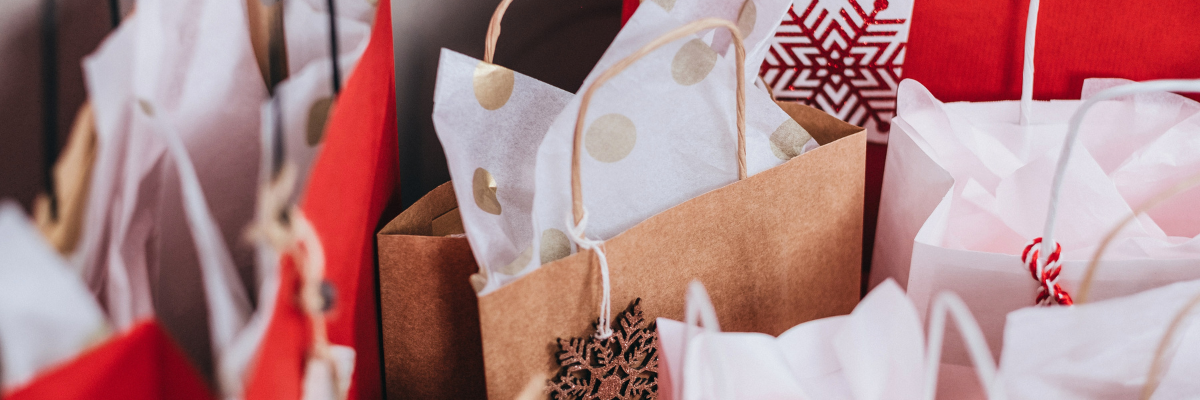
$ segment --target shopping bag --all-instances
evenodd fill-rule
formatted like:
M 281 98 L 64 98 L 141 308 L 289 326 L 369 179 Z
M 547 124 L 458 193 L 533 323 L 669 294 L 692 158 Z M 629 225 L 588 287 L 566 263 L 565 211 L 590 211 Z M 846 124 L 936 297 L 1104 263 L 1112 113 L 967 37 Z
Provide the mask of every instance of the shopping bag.
M 603 243 L 603 252 L 582 251 L 536 269 L 505 286 L 478 297 L 488 395 L 492 398 L 508 398 L 518 393 L 529 377 L 555 372 L 559 365 L 550 349 L 556 339 L 589 336 L 603 298 L 610 297 L 606 304 L 627 304 L 639 297 L 647 319 L 660 317 L 679 318 L 683 315 L 683 293 L 688 282 L 696 278 L 716 289 L 719 315 L 732 330 L 778 334 L 799 322 L 849 312 L 858 299 L 859 249 L 861 222 L 864 133 L 857 131 L 772 168 L 704 194 L 659 213 Z M 824 119 L 797 121 L 806 131 L 833 130 L 848 134 L 848 126 L 825 114 Z M 733 23 L 704 20 L 672 31 L 676 38 L 690 35 L 696 28 L 733 27 Z M 611 268 L 596 268 L 597 254 L 604 254 L 599 263 Z M 728 139 L 728 154 L 738 147 Z M 736 167 L 734 157 L 720 157 L 732 165 Z M 564 113 L 577 113 L 582 110 L 569 107 Z M 611 297 L 600 289 L 611 288 Z M 804 238 L 823 237 L 819 242 Z M 670 43 L 670 36 L 658 44 Z M 576 181 L 586 186 L 589 180 Z
M 722 332 L 704 287 L 696 281 L 688 289 L 687 322 L 658 318 L 660 398 L 671 399 L 888 399 L 932 398 L 931 388 L 946 396 L 948 386 L 980 383 L 1000 390 L 995 365 L 970 314 L 951 293 L 940 297 L 938 307 L 956 319 L 957 324 L 977 346 L 977 371 L 971 382 L 952 382 L 948 385 L 937 377 L 939 362 L 928 363 L 926 357 L 938 358 L 946 315 L 930 327 L 928 352 L 923 327 L 911 302 L 895 282 L 888 280 L 871 291 L 849 315 L 825 318 L 800 324 L 775 337 L 759 333 Z
M 387 393 L 390 397 L 440 399 L 486 398 L 477 298 L 470 282 L 479 269 L 463 230 L 453 186 L 448 182 L 431 191 L 386 225 L 377 236 L 384 357 Z
M 959 293 L 975 313 L 994 354 L 1000 354 L 1005 314 L 1019 308 L 1049 301 L 1067 305 L 1083 271 L 1082 266 L 1105 228 L 1124 217 L 1151 187 L 1164 178 L 1192 172 L 1198 167 L 1190 162 L 1168 162 L 1166 157 L 1191 148 L 1179 139 L 1197 131 L 1200 105 L 1179 95 L 1146 94 L 1102 101 L 1091 116 L 1083 121 L 1081 146 L 1059 179 L 1054 168 L 1065 139 L 1067 119 L 1081 102 L 1062 100 L 1035 103 L 1031 98 L 1033 70 L 1027 67 L 1022 101 L 943 104 L 915 81 L 901 83 L 898 117 L 893 121 L 871 276 L 872 284 L 890 277 L 902 283 L 923 313 L 932 295 L 945 289 Z M 1180 280 L 1200 277 L 1200 271 L 1186 266 L 1200 255 L 1191 243 L 1196 227 L 1166 229 L 1168 218 L 1143 217 L 1125 233 L 1111 259 L 1122 266 L 1107 269 L 1108 274 L 1097 283 L 1097 292 L 1106 297 L 1122 296 Z M 1052 178 L 1062 180 L 1060 209 L 1055 220 L 1062 252 L 1041 251 L 1031 241 L 1041 235 L 1047 220 Z M 1120 84 L 1122 80 L 1087 80 L 1082 98 L 1087 99 L 1102 89 Z M 960 343 L 948 342 L 948 362 L 964 364 Z M 1045 258 L 1053 253 L 1062 264 L 1046 276 Z M 1040 258 L 1041 266 L 1028 262 Z M 1025 57 L 1033 56 L 1031 45 Z
M 1200 386 L 1192 379 L 1200 365 L 1194 362 L 1200 354 L 1200 334 L 1191 318 L 1200 299 L 1200 281 L 1180 282 L 1128 296 L 1086 304 L 1087 298 L 1102 294 L 1093 289 L 1108 269 L 1130 268 L 1127 264 L 1100 261 L 1106 255 L 1128 252 L 1120 246 L 1129 240 L 1126 230 L 1139 228 L 1140 218 L 1147 210 L 1165 208 L 1179 216 L 1188 209 L 1197 193 L 1193 188 L 1200 177 L 1195 171 L 1184 177 L 1179 169 L 1159 168 L 1155 178 L 1143 177 L 1135 195 L 1139 197 L 1138 206 L 1111 229 L 1104 229 L 1079 285 L 1074 308 L 1046 307 L 1026 308 L 1009 313 L 1006 322 L 1001 367 L 1013 398 L 1041 398 L 1048 396 L 1067 399 L 1146 398 L 1180 398 L 1200 393 Z M 1200 91 L 1200 81 L 1150 81 L 1119 86 L 1096 93 L 1081 105 L 1070 123 L 1062 157 L 1069 157 L 1088 109 L 1102 105 L 1104 100 L 1140 93 L 1170 90 Z M 1194 137 L 1196 129 L 1172 131 L 1175 141 L 1160 139 L 1154 144 L 1173 147 L 1156 149 L 1160 154 L 1139 150 L 1126 165 L 1152 163 L 1175 151 L 1188 152 L 1179 142 L 1185 135 Z M 1135 285 L 1142 284 L 1131 273 L 1179 276 L 1148 261 L 1142 262 L 1121 277 Z M 1173 165 L 1191 165 L 1186 155 L 1179 154 Z M 1066 162 L 1060 162 L 1059 170 L 1065 169 Z
M 385 207 L 397 188 L 398 153 L 395 119 L 394 76 L 389 2 L 381 1 L 377 7 L 375 21 L 366 50 L 337 100 L 329 119 L 322 149 L 315 161 L 306 187 L 301 197 L 300 209 L 312 226 L 324 252 L 324 276 L 332 290 L 332 305 L 324 318 L 329 341 L 336 346 L 346 346 L 354 351 L 353 373 L 348 389 L 348 399 L 380 398 L 382 390 L 380 372 L 373 235 Z M 309 317 L 296 301 L 301 282 L 290 256 L 280 260 L 278 294 L 274 302 L 275 309 L 264 329 L 262 343 L 247 374 L 246 399 L 300 399 L 307 366 L 307 354 L 313 339 Z
M 533 201 L 533 175 L 536 151 L 547 128 L 572 95 L 568 92 L 493 63 L 502 18 L 511 1 L 501 1 L 494 13 L 485 43 L 485 55 L 483 61 L 446 49 L 442 49 L 434 98 L 433 120 L 448 161 L 452 181 L 431 191 L 390 222 L 378 234 L 381 302 L 385 307 L 383 314 L 384 349 L 389 396 L 420 398 L 485 398 L 477 305 L 474 293 L 488 284 L 487 265 L 503 266 L 515 260 L 533 237 L 530 209 Z

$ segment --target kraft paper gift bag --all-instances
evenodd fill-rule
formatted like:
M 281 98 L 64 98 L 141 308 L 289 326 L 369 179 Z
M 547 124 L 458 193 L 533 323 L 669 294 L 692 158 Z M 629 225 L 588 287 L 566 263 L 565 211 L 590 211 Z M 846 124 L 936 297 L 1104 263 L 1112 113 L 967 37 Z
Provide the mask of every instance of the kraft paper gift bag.
M 799 324 L 776 337 L 760 333 L 722 332 L 703 284 L 695 283 L 688 289 L 687 323 L 661 318 L 657 321 L 659 355 L 660 399 L 819 399 L 826 400 L 909 399 L 932 398 L 936 394 L 947 395 L 946 383 L 936 377 L 939 363 L 926 363 L 927 357 L 939 356 L 945 319 L 931 327 L 928 352 L 923 327 L 913 304 L 895 282 L 888 280 L 871 291 L 849 315 L 831 317 Z M 996 367 L 968 310 L 953 305 L 961 304 L 952 294 L 939 299 L 939 308 L 949 311 L 978 346 L 977 373 L 967 382 L 949 382 L 954 385 L 983 383 L 992 387 L 997 386 Z M 944 387 L 936 393 L 930 393 L 939 383 Z
M 433 121 L 448 161 L 452 181 L 433 190 L 390 222 L 378 235 L 385 358 L 388 395 L 406 398 L 483 398 L 485 394 L 475 291 L 482 290 L 488 280 L 485 265 L 503 266 L 513 261 L 533 237 L 530 209 L 533 201 L 533 174 L 537 148 L 551 122 L 573 95 L 566 91 L 492 63 L 502 17 L 511 1 L 502 1 L 493 15 L 485 44 L 485 60 L 481 61 L 444 48 L 441 53 L 434 98 Z
M 559 368 L 553 348 L 556 339 L 584 338 L 599 330 L 609 330 L 605 317 L 595 326 L 596 316 L 609 314 L 610 304 L 627 305 L 638 297 L 647 318 L 682 318 L 683 296 L 687 283 L 697 278 L 718 292 L 718 313 L 731 330 L 778 334 L 800 322 L 849 312 L 858 299 L 859 256 L 865 139 L 863 132 L 826 115 L 816 119 L 795 121 L 809 131 L 839 132 L 843 137 L 765 171 L 702 194 L 647 219 L 600 245 L 589 239 L 582 243 L 604 251 L 583 251 L 549 263 L 496 290 L 479 296 L 480 321 L 489 398 L 511 398 L 534 375 L 552 373 Z M 709 19 L 678 28 L 617 65 L 629 65 L 641 55 L 673 43 L 678 52 L 679 40 L 705 28 L 735 28 L 732 23 Z M 711 135 L 729 136 L 716 159 L 725 160 L 732 180 L 747 171 L 737 163 L 739 148 L 733 132 L 745 136 L 744 119 L 737 130 L 729 126 Z M 595 173 L 578 180 L 578 160 L 567 159 L 554 168 L 572 171 L 573 183 L 586 187 Z M 745 89 L 743 84 L 727 98 L 711 100 L 730 109 Z M 562 223 L 583 217 L 582 206 L 559 216 Z M 595 76 L 585 84 L 585 105 L 595 89 Z M 578 101 L 564 111 L 584 119 Z M 682 118 L 688 113 L 666 112 L 661 118 Z M 582 142 L 577 142 L 575 157 L 585 157 Z M 575 140 L 583 140 L 583 129 L 575 130 Z M 660 61 L 659 67 L 669 71 L 670 61 Z M 726 67 L 725 73 L 738 78 L 738 72 Z M 560 208 L 570 210 L 570 196 Z M 640 174 L 626 176 L 626 180 L 640 179 Z M 618 68 L 600 76 L 613 76 Z M 656 174 L 651 167 L 642 174 Z M 602 221 L 598 213 L 590 221 Z
M 923 314 L 933 294 L 945 290 L 957 292 L 975 313 L 994 354 L 1000 354 L 1005 314 L 1033 304 L 1069 304 L 1083 271 L 1082 266 L 1105 229 L 1125 216 L 1157 186 L 1170 184 L 1172 178 L 1200 170 L 1192 155 L 1196 146 L 1185 139 L 1200 133 L 1200 104 L 1178 95 L 1147 93 L 1116 98 L 1098 98 L 1100 90 L 1125 82 L 1111 79 L 1085 81 L 1082 99 L 1097 100 L 1095 111 L 1082 121 L 1080 147 L 1071 158 L 1061 156 L 1069 118 L 1083 102 L 1074 100 L 1032 101 L 1032 43 L 1027 43 L 1024 91 L 1021 101 L 943 104 L 915 81 L 902 81 L 884 178 L 871 281 L 877 283 L 890 277 L 903 284 Z M 1200 270 L 1189 265 L 1200 258 L 1195 225 L 1172 222 L 1192 213 L 1190 208 L 1180 204 L 1166 208 L 1172 215 L 1154 214 L 1140 218 L 1117 242 L 1109 262 L 1114 263 L 1097 282 L 1097 292 L 1106 297 L 1122 296 L 1180 280 L 1200 278 Z M 1061 251 L 1039 251 L 1048 220 L 1056 225 Z M 1047 209 L 1053 182 L 1061 182 L 1061 206 L 1056 216 Z M 960 342 L 950 340 L 947 362 L 965 364 Z M 1047 269 L 1046 258 L 1053 254 L 1062 265 Z M 1036 1 L 1030 9 L 1036 23 Z
M 453 399 L 486 397 L 477 298 L 469 280 L 479 269 L 465 234 L 453 186 L 449 181 L 428 193 L 385 226 L 377 236 L 380 271 L 380 295 L 387 394 L 403 398 Z
M 694 34 L 683 41 L 670 43 L 666 49 L 648 54 L 645 61 L 632 64 L 628 73 L 613 77 L 612 90 L 599 93 L 595 100 L 597 114 L 602 115 L 587 136 L 582 168 L 586 180 L 595 182 L 587 205 L 593 216 L 591 227 L 598 237 L 609 238 L 660 211 L 715 188 L 734 182 L 739 177 L 737 168 L 741 161 L 750 175 L 773 167 L 816 146 L 811 134 L 770 99 L 761 88 L 749 87 L 744 98 L 745 134 L 742 144 L 732 135 L 737 117 L 727 102 L 735 97 L 737 71 L 744 69 L 744 54 L 728 57 L 718 55 Z M 570 195 L 568 170 L 560 166 L 570 165 L 572 133 L 580 98 L 576 98 L 557 116 L 538 149 L 533 210 L 533 238 L 518 258 L 505 265 L 488 265 L 488 283 L 480 294 L 487 294 L 543 265 L 572 253 L 565 218 Z M 670 29 L 684 24 L 655 5 L 640 9 L 618 35 L 583 85 L 596 81 L 600 73 Z M 733 150 L 744 144 L 746 158 L 739 160 Z

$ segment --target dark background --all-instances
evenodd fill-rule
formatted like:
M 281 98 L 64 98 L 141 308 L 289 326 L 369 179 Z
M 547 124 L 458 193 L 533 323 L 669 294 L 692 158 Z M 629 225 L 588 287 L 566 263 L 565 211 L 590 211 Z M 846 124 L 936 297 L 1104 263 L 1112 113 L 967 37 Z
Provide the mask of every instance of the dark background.
M 483 58 L 485 36 L 491 16 L 500 0 L 393 0 L 393 26 L 395 39 L 398 122 L 400 141 L 401 201 L 406 207 L 437 186 L 450 180 L 445 158 L 432 124 L 433 93 L 440 49 L 444 47 L 479 59 Z M 495 54 L 495 63 L 574 93 L 620 29 L 622 0 L 514 0 L 505 15 Z

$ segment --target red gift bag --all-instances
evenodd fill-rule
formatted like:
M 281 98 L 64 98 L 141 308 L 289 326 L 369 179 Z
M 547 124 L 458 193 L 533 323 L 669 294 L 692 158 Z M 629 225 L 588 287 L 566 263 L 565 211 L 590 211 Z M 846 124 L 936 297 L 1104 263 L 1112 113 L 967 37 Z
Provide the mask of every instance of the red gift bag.
M 171 340 L 157 322 L 150 320 L 135 324 L 129 331 L 114 337 L 68 362 L 42 374 L 26 385 L 4 395 L 8 400 L 93 399 L 153 400 L 166 399 L 191 400 L 208 400 L 213 398 L 206 384 L 178 346 Z
M 398 187 L 398 143 L 395 106 L 390 1 L 382 0 L 379 4 L 369 43 L 357 67 L 339 96 L 329 118 L 322 151 L 315 161 L 300 207 L 317 232 L 325 254 L 325 276 L 335 292 L 333 307 L 326 319 L 331 344 L 353 347 L 356 355 L 348 399 L 373 399 L 382 398 L 374 258 L 374 232 L 385 207 Z M 300 281 L 292 259 L 285 257 L 280 267 L 280 288 L 275 311 L 248 381 L 245 399 L 300 399 L 307 353 L 312 340 L 308 319 L 296 301 Z

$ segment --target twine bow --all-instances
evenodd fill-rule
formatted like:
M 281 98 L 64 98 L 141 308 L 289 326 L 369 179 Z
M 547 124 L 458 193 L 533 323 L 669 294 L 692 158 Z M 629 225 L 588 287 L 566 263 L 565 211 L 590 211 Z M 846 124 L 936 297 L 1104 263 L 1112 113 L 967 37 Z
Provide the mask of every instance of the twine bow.
M 584 207 L 582 217 L 578 224 L 574 223 L 572 214 L 567 216 L 567 225 L 570 236 L 581 249 L 592 250 L 596 255 L 600 263 L 603 293 L 596 333 L 596 337 L 600 339 L 606 339 L 612 336 L 613 332 L 610 325 L 611 313 L 611 290 L 608 264 L 604 248 L 604 241 L 586 238 L 585 232 L 588 221 L 588 212 Z
M 1022 254 L 1022 261 L 1030 272 L 1033 278 L 1039 282 L 1036 304 L 1041 305 L 1049 305 L 1056 304 L 1068 306 L 1074 304 L 1071 296 L 1057 283 L 1062 267 L 1060 258 L 1062 249 L 1060 244 L 1055 243 L 1055 250 L 1048 256 L 1044 265 L 1040 261 L 1040 253 L 1043 239 L 1039 237 L 1030 242 L 1025 248 Z

